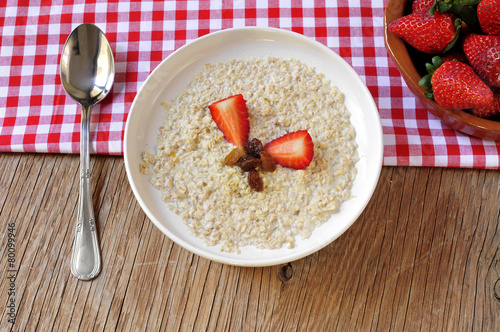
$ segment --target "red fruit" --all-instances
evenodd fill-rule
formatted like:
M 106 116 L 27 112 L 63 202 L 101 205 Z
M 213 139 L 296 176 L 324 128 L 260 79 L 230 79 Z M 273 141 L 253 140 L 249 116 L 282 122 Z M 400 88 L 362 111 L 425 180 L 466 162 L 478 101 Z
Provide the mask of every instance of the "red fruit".
M 500 87 L 500 36 L 494 36 L 473 34 L 469 34 L 464 38 L 463 47 L 464 52 L 468 59 L 471 65 L 481 78 L 489 85 L 493 87 Z
M 218 101 L 210 105 L 209 108 L 212 117 L 218 127 L 223 133 L 226 140 L 231 143 L 237 146 L 244 146 L 248 139 L 249 131 L 249 127 L 248 112 L 245 99 L 241 94 L 238 94 Z
M 482 0 L 477 7 L 477 15 L 480 26 L 483 32 L 489 35 L 493 35 L 500 36 L 500 0 Z
M 452 14 L 448 13 L 441 13 L 437 11 L 434 15 L 430 15 L 427 11 L 419 11 L 399 18 L 388 25 L 389 31 L 405 41 L 419 51 L 430 54 L 436 54 L 442 52 L 448 45 L 456 40 L 457 31 L 460 28 L 455 26 L 455 21 L 456 17 Z
M 275 162 L 281 165 L 281 166 L 296 169 L 305 169 L 311 162 L 314 155 L 314 145 L 311 137 L 306 130 L 298 130 L 300 131 L 293 132 L 280 137 L 266 144 L 264 150 L 271 155 Z
M 412 4 L 412 12 L 425 11 L 429 11 L 433 5 L 434 4 L 434 0 L 414 0 Z
M 493 101 L 493 92 L 477 75 L 474 71 L 471 66 L 457 61 L 449 61 L 444 63 L 434 71 L 431 80 L 432 89 L 435 101 L 440 105 L 445 108 L 453 110 L 459 110 L 473 108 L 485 107 Z
M 486 106 L 485 107 L 472 109 L 472 113 L 477 116 L 481 117 L 488 118 L 500 115 L 500 90 L 499 90 L 494 93 L 494 98 L 493 102 Z
M 454 50 L 441 55 L 442 60 L 445 62 L 450 61 L 457 61 L 462 62 L 468 64 L 468 62 L 467 58 L 463 52 L 456 50 Z

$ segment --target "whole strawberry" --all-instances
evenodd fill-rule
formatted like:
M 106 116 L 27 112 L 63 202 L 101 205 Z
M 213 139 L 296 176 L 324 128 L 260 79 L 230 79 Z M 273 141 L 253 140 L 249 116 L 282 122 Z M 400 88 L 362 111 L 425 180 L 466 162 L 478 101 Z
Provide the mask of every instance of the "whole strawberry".
M 399 18 L 388 25 L 389 31 L 405 41 L 419 51 L 430 54 L 436 54 L 448 49 L 457 38 L 458 32 L 461 27 L 460 23 L 453 14 L 447 13 L 441 13 L 437 11 L 432 15 L 425 11 L 418 11 Z
M 481 78 L 490 86 L 500 88 L 500 36 L 481 35 L 475 34 L 469 34 L 464 38 L 463 47 L 464 52 L 471 65 Z
M 412 12 L 425 11 L 429 11 L 433 5 L 435 0 L 414 0 L 412 4 Z
M 480 117 L 487 118 L 495 117 L 500 115 L 500 90 L 497 90 L 494 94 L 494 100 L 489 105 L 485 106 L 485 107 L 472 109 L 472 114 L 473 114 Z
M 463 51 L 456 49 L 455 49 L 443 54 L 440 55 L 442 59 L 444 62 L 451 61 L 457 61 L 462 62 L 468 64 L 468 60 Z
M 480 26 L 483 32 L 489 35 L 500 35 L 500 0 L 482 0 L 477 7 L 477 15 Z
M 427 64 L 427 69 L 430 74 L 423 77 L 419 84 L 431 89 L 432 93 L 426 94 L 427 97 L 432 98 L 442 107 L 452 110 L 458 110 L 484 107 L 490 104 L 494 99 L 492 90 L 484 83 L 469 65 L 456 61 L 448 61 L 443 63 L 442 59 L 438 57 L 433 57 L 433 64 Z

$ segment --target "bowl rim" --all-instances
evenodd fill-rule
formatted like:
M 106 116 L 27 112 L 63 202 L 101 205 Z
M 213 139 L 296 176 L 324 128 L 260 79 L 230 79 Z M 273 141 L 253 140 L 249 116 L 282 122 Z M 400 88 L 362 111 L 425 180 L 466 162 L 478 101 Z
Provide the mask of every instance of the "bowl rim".
M 384 11 L 384 42 L 387 50 L 391 58 L 400 72 L 405 82 L 410 90 L 424 107 L 432 114 L 451 127 L 466 134 L 481 138 L 495 140 L 500 140 L 500 121 L 495 121 L 485 118 L 481 118 L 462 110 L 458 111 L 449 110 L 438 105 L 435 101 L 431 100 L 424 96 L 425 90 L 417 84 L 421 78 L 421 76 L 414 66 L 408 67 L 402 63 L 401 58 L 410 58 L 406 43 L 388 30 L 388 24 L 402 16 L 408 4 L 408 0 L 389 0 Z

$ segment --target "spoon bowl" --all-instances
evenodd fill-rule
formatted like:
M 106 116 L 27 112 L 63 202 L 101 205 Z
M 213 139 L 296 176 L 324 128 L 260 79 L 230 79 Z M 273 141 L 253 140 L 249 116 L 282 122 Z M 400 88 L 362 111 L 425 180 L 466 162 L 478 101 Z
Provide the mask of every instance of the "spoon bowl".
M 114 60 L 112 51 L 108 41 L 104 34 L 97 26 L 90 24 L 82 24 L 75 28 L 68 38 L 62 52 L 61 61 L 61 81 L 64 89 L 70 97 L 83 106 L 88 106 L 93 105 L 103 99 L 110 91 L 114 81 Z
M 110 91 L 114 81 L 115 70 L 113 53 L 107 39 L 102 31 L 97 26 L 90 24 L 81 24 L 72 31 L 67 40 L 62 52 L 60 66 L 60 75 L 63 88 L 70 97 L 82 106 L 80 140 L 80 190 L 78 216 L 71 263 L 71 273 L 80 280 L 89 280 L 93 278 L 101 271 L 101 261 L 90 187 L 89 138 L 90 117 L 93 105 L 103 99 Z

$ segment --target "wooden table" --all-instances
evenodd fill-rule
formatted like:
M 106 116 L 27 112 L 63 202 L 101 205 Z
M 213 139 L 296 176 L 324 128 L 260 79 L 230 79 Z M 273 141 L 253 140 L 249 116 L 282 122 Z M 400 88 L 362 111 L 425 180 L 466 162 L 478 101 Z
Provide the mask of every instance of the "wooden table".
M 93 281 L 79 281 L 70 274 L 70 256 L 76 221 L 79 180 L 79 157 L 71 155 L 19 154 L 0 154 L 0 223 L 3 227 L 1 253 L 2 261 L 0 299 L 5 309 L 0 324 L 0 330 L 37 331 L 206 331 L 403 331 L 500 331 L 500 171 L 486 170 L 427 168 L 384 167 L 375 194 L 363 214 L 347 232 L 324 249 L 303 259 L 279 266 L 260 268 L 243 268 L 224 265 L 201 258 L 181 248 L 166 237 L 148 220 L 135 199 L 128 182 L 122 157 L 92 156 L 93 198 L 102 251 L 103 270 Z M 9 249 L 9 237 L 15 237 L 15 250 Z M 12 310 L 16 317 L 14 325 L 8 322 Z M 16 291 L 14 297 L 8 297 L 9 289 Z M 15 261 L 12 267 L 9 261 L 13 253 Z

